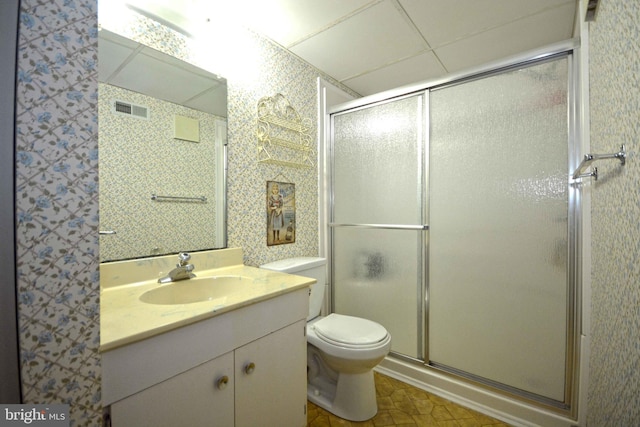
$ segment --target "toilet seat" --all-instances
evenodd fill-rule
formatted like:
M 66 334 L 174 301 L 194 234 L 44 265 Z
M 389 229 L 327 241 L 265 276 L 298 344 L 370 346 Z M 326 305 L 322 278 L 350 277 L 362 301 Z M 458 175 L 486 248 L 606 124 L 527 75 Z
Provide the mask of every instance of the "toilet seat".
M 378 347 L 388 336 L 387 330 L 381 325 L 373 321 L 361 318 L 332 313 L 326 317 L 314 323 L 313 328 L 318 338 L 330 344 L 346 348 L 361 349 L 366 349 Z

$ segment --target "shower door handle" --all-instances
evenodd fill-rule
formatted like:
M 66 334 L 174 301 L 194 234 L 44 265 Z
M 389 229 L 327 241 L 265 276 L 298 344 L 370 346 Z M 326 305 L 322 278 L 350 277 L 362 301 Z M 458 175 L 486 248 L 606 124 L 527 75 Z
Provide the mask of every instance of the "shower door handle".
M 418 231 L 429 230 L 429 225 L 425 224 L 419 225 L 410 225 L 388 224 L 363 224 L 341 223 L 329 223 L 329 227 L 351 227 L 358 228 L 381 229 L 409 230 Z

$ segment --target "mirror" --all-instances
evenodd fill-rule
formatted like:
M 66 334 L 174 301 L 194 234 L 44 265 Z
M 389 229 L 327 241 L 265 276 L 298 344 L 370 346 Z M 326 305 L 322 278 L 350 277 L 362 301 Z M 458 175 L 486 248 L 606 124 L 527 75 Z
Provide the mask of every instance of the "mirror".
M 162 255 L 180 252 L 222 248 L 226 246 L 226 136 L 227 88 L 225 79 L 149 47 L 104 29 L 99 31 L 99 92 L 100 262 Z

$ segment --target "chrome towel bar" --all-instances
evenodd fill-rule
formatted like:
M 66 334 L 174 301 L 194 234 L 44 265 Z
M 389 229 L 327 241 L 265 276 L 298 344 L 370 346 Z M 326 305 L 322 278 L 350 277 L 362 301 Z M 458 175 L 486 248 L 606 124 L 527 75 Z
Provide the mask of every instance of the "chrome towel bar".
M 598 160 L 611 159 L 617 159 L 621 161 L 621 165 L 625 165 L 626 161 L 626 154 L 625 147 L 626 146 L 622 145 L 619 152 L 610 154 L 586 154 L 578 167 L 575 171 L 572 177 L 574 180 L 587 177 L 594 177 L 597 181 L 598 175 L 597 167 L 596 169 L 595 166 L 591 172 L 584 173 L 585 169 L 586 169 L 594 162 Z
M 199 202 L 206 203 L 208 199 L 204 196 L 196 197 L 191 197 L 169 196 L 163 196 L 152 194 L 151 196 L 151 200 L 160 202 L 163 201 L 186 202 Z

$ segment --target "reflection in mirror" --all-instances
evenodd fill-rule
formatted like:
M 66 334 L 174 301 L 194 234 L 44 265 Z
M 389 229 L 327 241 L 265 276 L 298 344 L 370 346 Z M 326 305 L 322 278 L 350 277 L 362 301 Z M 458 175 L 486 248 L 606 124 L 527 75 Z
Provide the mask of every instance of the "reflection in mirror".
M 222 248 L 226 246 L 225 163 L 227 94 L 226 81 L 220 77 L 158 51 L 103 29 L 99 33 L 99 102 L 100 258 L 102 262 L 191 251 Z

